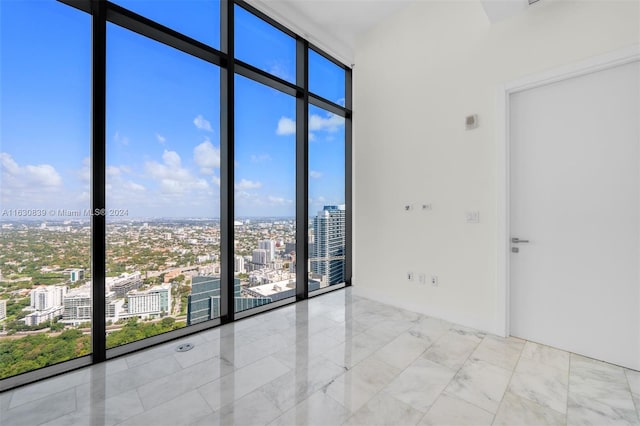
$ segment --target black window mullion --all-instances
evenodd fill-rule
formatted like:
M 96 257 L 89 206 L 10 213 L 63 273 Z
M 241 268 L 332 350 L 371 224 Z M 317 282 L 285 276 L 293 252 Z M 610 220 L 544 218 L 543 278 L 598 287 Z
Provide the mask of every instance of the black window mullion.
M 308 77 L 308 42 L 298 37 L 296 43 L 297 47 L 296 58 L 296 83 L 303 89 L 296 99 L 296 300 L 302 300 L 308 298 L 308 177 L 308 118 L 309 112 Z
M 345 108 L 347 109 L 345 119 L 345 210 L 345 234 L 345 284 L 350 287 L 352 279 L 352 219 L 353 215 L 352 184 L 352 69 L 345 67 Z
M 221 180 L 220 193 L 221 213 L 220 217 L 221 237 L 220 251 L 221 265 L 220 314 L 222 323 L 233 322 L 235 315 L 234 275 L 234 179 L 234 102 L 235 61 L 234 56 L 234 5 L 232 1 L 221 1 L 220 27 L 221 31 L 221 49 L 228 56 L 227 68 L 221 68 L 220 75 L 220 121 L 220 176 Z
M 297 96 L 297 93 L 302 89 L 282 79 L 274 76 L 256 67 L 238 60 L 234 60 L 235 68 L 235 73 L 239 74 L 252 80 L 275 89 L 291 96 Z
M 91 244 L 92 304 L 92 350 L 94 363 L 106 361 L 105 277 L 106 255 L 106 215 L 104 214 L 106 205 L 105 189 L 106 179 L 105 171 L 106 167 L 106 19 L 106 3 L 100 0 L 96 0 L 91 2 L 92 8 L 92 129 L 91 152 L 91 207 L 93 213 L 91 217 L 92 229 Z
M 108 6 L 107 13 L 107 20 L 122 27 L 159 42 L 170 46 L 218 66 L 222 65 L 224 58 L 220 51 L 201 42 L 176 31 L 111 2 L 107 2 Z
M 343 107 L 333 102 L 326 100 L 326 99 L 311 93 L 308 97 L 310 103 L 320 108 L 328 111 L 334 114 L 345 117 L 348 112 L 345 107 Z

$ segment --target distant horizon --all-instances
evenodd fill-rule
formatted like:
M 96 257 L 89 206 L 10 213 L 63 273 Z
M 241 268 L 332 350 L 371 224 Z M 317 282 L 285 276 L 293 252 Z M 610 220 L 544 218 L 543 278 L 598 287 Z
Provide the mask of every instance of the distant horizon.
M 221 217 L 187 216 L 168 216 L 162 217 L 128 216 L 120 218 L 107 218 L 106 222 L 124 222 L 131 221 L 150 222 L 159 221 L 182 220 L 198 221 L 209 220 L 219 221 Z M 16 217 L 0 217 L 0 222 L 4 222 L 9 223 L 13 222 L 18 223 L 24 222 L 51 223 L 90 223 L 90 218 L 79 218 L 75 217 L 63 218 L 52 218 L 24 217 L 20 218 Z M 243 216 L 234 218 L 234 221 L 247 220 L 295 220 L 297 216 Z M 310 215 L 309 218 L 315 217 L 315 215 Z

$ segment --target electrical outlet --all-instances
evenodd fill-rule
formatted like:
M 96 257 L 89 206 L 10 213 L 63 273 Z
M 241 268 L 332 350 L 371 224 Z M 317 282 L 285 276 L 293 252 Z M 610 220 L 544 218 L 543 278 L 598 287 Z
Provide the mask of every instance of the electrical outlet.
M 407 280 L 410 281 L 414 281 L 414 276 L 413 272 L 407 272 Z
M 431 211 L 432 209 L 432 204 L 430 203 L 425 203 L 421 205 L 422 212 L 423 211 Z
M 436 275 L 432 275 L 431 278 L 431 285 L 434 287 L 438 287 L 439 283 L 438 276 Z
M 421 273 L 419 275 L 419 283 L 422 284 L 426 284 L 427 280 L 426 275 L 427 274 Z

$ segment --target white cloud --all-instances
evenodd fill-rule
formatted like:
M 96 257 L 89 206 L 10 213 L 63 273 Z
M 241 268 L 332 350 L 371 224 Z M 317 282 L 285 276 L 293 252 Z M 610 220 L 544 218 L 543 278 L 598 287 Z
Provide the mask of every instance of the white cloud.
M 344 118 L 332 113 L 327 113 L 326 118 L 316 114 L 311 114 L 309 121 L 309 127 L 310 131 L 319 131 L 336 132 L 340 127 L 344 126 L 345 119 Z
M 191 192 L 194 189 L 206 189 L 210 186 L 205 179 L 199 179 L 194 177 L 187 169 L 182 167 L 181 159 L 178 153 L 174 151 L 165 150 L 162 155 L 163 163 L 159 163 L 154 161 L 150 161 L 145 164 L 145 170 L 149 177 L 157 180 L 160 184 L 161 192 L 165 194 L 183 194 Z
M 211 179 L 212 183 L 217 186 L 220 187 L 220 183 L 221 183 L 220 177 L 214 175 Z
M 284 80 L 291 80 L 289 70 L 288 72 L 288 67 L 285 63 L 277 62 L 272 62 L 269 68 L 269 72 L 277 77 L 278 77 Z
M 208 184 L 205 179 L 200 179 L 194 180 L 190 182 L 186 182 L 173 179 L 162 179 L 160 183 L 161 192 L 168 194 L 175 194 L 182 195 L 187 192 L 191 189 L 204 189 L 208 188 Z
M 137 192 L 142 192 L 146 190 L 146 189 L 143 185 L 130 181 L 125 181 L 123 185 L 124 189 L 125 189 Z
M 209 132 L 213 132 L 213 130 L 210 122 L 204 118 L 200 113 L 199 115 L 194 118 L 193 122 L 196 127 L 201 130 L 204 130 Z
M 284 197 L 268 196 L 267 199 L 270 205 L 279 206 L 284 206 L 293 204 L 293 200 L 285 199 Z
M 236 191 L 244 191 L 252 189 L 258 189 L 262 187 L 262 183 L 258 181 L 253 181 L 245 179 L 241 179 L 240 181 L 235 184 L 235 187 Z
M 114 204 L 121 208 L 129 208 L 132 204 L 137 202 L 147 189 L 144 185 L 125 178 L 125 174 L 131 174 L 131 169 L 127 166 L 108 166 L 106 170 L 106 186 L 107 200 L 108 204 Z
M 78 176 L 82 182 L 83 182 L 87 184 L 90 182 L 91 176 L 91 158 L 89 157 L 85 157 L 82 162 L 82 167 L 78 172 Z
M 171 168 L 176 169 L 182 168 L 181 167 L 181 159 L 178 153 L 174 151 L 165 150 L 162 157 L 165 164 Z
M 8 153 L 0 151 L 0 205 L 9 208 L 56 208 L 62 203 L 76 208 L 75 203 L 82 189 L 72 192 L 65 191 L 63 179 L 54 166 L 47 164 L 31 164 L 21 165 Z
M 205 141 L 194 148 L 194 161 L 199 166 L 202 173 L 207 174 L 214 174 L 214 168 L 220 168 L 220 150 L 214 146 L 207 138 Z
M 290 118 L 282 116 L 279 120 L 276 131 L 276 135 L 291 135 L 296 133 L 296 125 L 295 121 Z
M 314 170 L 310 170 L 309 172 L 309 176 L 312 178 L 317 179 L 321 178 L 323 176 L 322 172 L 316 171 Z
M 325 197 L 321 195 L 316 198 L 309 198 L 309 203 L 312 204 L 317 205 L 321 205 L 325 204 L 327 200 L 326 199 Z
M 323 132 L 334 133 L 338 131 L 340 127 L 344 126 L 345 119 L 342 117 L 332 113 L 327 113 L 325 117 L 317 114 L 312 114 L 309 119 L 309 133 L 308 138 L 310 142 L 316 140 L 316 135 L 312 132 Z M 279 120 L 276 132 L 279 135 L 290 135 L 296 133 L 296 124 L 293 119 L 283 116 Z
M 156 137 L 158 142 L 162 145 L 164 145 L 166 142 L 166 138 L 162 135 L 158 133 L 156 133 Z
M 259 155 L 251 155 L 250 160 L 251 162 L 256 163 L 260 163 L 270 161 L 272 158 L 267 154 L 261 154 Z
M 20 166 L 13 158 L 10 154 L 3 152 L 0 155 L 0 163 L 2 180 L 3 186 L 7 186 L 11 188 L 20 188 L 31 187 L 40 190 L 50 188 L 48 189 L 62 187 L 63 183 L 61 176 L 54 167 L 48 164 L 30 165 Z
M 106 172 L 107 176 L 116 176 L 120 175 L 121 172 L 119 168 L 115 166 L 109 166 L 106 168 Z

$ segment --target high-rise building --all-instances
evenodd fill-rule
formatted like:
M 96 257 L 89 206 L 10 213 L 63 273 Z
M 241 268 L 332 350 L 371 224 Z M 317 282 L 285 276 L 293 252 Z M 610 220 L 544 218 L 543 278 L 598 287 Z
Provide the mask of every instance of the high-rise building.
M 311 272 L 322 276 L 327 285 L 331 285 L 344 282 L 344 276 L 346 261 L 345 256 L 346 234 L 346 213 L 344 204 L 337 206 L 324 206 L 324 209 L 317 214 L 313 221 L 314 237 L 311 266 Z
M 148 290 L 140 291 L 132 291 L 127 294 L 128 302 L 128 314 L 140 316 L 145 318 L 158 316 L 164 313 L 168 313 L 171 307 L 171 284 L 162 284 L 164 285 L 154 287 Z
M 63 304 L 64 308 L 63 313 L 63 322 L 76 325 L 85 322 L 90 322 L 92 318 L 91 291 L 90 285 L 86 285 L 79 288 L 70 290 L 65 296 L 63 300 Z
M 0 321 L 6 318 L 7 314 L 6 305 L 7 307 L 7 300 L 0 300 Z
M 295 253 L 296 251 L 296 243 L 294 242 L 286 242 L 285 245 L 285 253 L 288 254 Z
M 266 266 L 268 258 L 267 251 L 264 249 L 257 249 L 252 251 L 252 262 L 254 265 L 258 265 L 263 267 Z
M 267 262 L 273 262 L 275 259 L 275 242 L 272 240 L 262 240 L 258 242 L 258 248 L 261 249 L 265 250 L 267 254 Z
M 192 279 L 192 288 L 191 293 L 188 297 L 187 320 L 187 325 L 190 325 L 216 318 L 220 316 L 220 277 L 216 276 L 194 276 Z M 237 312 L 270 303 L 273 299 L 265 297 L 241 297 L 241 285 L 239 279 L 234 279 L 234 288 L 235 308 Z
M 244 259 L 242 256 L 236 256 L 234 262 L 234 271 L 237 273 L 243 273 L 245 272 Z
M 63 306 L 63 299 L 67 292 L 67 286 L 42 286 L 32 290 L 30 294 L 30 306 L 33 310 L 40 311 L 44 311 L 56 307 Z

